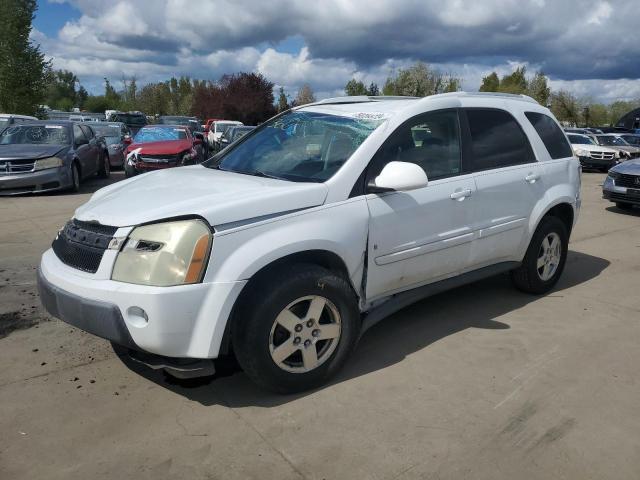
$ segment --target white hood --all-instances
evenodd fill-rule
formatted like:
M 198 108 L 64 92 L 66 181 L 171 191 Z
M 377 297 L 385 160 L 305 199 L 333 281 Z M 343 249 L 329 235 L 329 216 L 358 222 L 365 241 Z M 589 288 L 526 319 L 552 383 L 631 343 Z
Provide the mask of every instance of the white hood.
M 615 148 L 603 146 L 592 144 L 571 144 L 574 154 L 578 150 L 586 150 L 592 152 L 618 153 L 620 150 Z
M 197 215 L 203 217 L 213 226 L 262 216 L 321 205 L 325 200 L 328 189 L 323 183 L 298 183 L 221 171 L 197 165 L 197 166 L 174 168 L 143 174 L 98 190 L 87 203 L 78 208 L 74 217 L 83 221 L 97 221 L 101 224 L 122 227 L 187 215 Z

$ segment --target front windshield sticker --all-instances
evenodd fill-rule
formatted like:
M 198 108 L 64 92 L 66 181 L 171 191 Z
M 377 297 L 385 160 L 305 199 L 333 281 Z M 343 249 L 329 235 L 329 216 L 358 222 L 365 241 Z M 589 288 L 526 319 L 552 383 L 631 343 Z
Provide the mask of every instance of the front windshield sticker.
M 355 118 L 369 120 L 381 120 L 387 118 L 387 116 L 385 113 L 377 112 L 357 112 L 357 113 L 350 115 Z

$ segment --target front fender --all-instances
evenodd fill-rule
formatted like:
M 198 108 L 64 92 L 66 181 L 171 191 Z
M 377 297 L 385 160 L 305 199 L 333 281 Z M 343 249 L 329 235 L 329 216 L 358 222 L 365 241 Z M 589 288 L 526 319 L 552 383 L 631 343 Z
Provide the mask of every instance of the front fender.
M 362 278 L 364 253 L 368 231 L 369 213 L 364 197 L 360 197 L 328 205 L 324 205 L 259 222 L 254 224 L 216 233 L 205 281 L 220 282 L 249 280 L 261 269 L 278 260 L 289 255 L 311 250 L 323 250 L 336 254 L 344 263 L 354 286 L 359 285 Z

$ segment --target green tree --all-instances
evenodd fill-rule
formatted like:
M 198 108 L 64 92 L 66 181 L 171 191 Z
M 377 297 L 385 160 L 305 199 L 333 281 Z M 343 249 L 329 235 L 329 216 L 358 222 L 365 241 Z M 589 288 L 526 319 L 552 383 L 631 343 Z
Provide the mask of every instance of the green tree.
M 525 94 L 527 91 L 526 67 L 522 66 L 517 68 L 511 74 L 503 76 L 500 82 L 499 90 L 500 92 L 516 94 Z
M 378 86 L 376 83 L 372 82 L 371 83 L 368 88 L 367 95 L 372 96 L 378 96 L 380 95 L 380 91 Z
M 363 82 L 353 78 L 349 80 L 345 86 L 345 93 L 347 96 L 351 96 L 368 95 L 369 93 L 366 87 Z
M 278 102 L 277 107 L 277 112 L 280 113 L 289 109 L 289 107 L 288 100 L 283 87 L 280 87 L 279 90 Z
M 565 122 L 574 125 L 579 125 L 582 117 L 582 106 L 576 97 L 567 91 L 561 89 L 560 91 L 552 93 L 550 97 L 551 110 L 557 119 L 561 122 Z
M 498 92 L 500 87 L 500 81 L 498 76 L 496 72 L 492 72 L 487 76 L 483 77 L 481 85 L 479 89 L 480 92 Z
M 108 104 L 107 109 L 119 109 L 121 101 L 120 96 L 107 78 L 104 78 L 105 82 L 105 92 L 104 96 L 105 100 Z
M 548 86 L 546 77 L 542 71 L 538 71 L 528 82 L 526 92 L 526 94 L 533 98 L 540 104 L 543 106 L 547 106 L 549 103 L 549 99 L 551 94 L 551 90 Z
M 58 70 L 50 72 L 45 102 L 50 108 L 70 111 L 78 102 L 76 88 L 78 81 L 77 77 L 73 72 L 65 70 Z
M 33 45 L 29 38 L 37 5 L 36 0 L 0 0 L 0 57 L 0 111 L 19 114 L 36 114 L 45 97 L 46 93 L 50 63 L 46 61 L 38 45 Z
M 610 104 L 609 109 L 609 122 L 611 125 L 615 125 L 621 117 L 630 111 L 636 108 L 640 107 L 640 100 L 633 101 L 615 101 Z
M 85 109 L 85 103 L 89 95 L 86 89 L 81 85 L 80 86 L 76 95 L 77 102 L 77 106 L 81 109 Z
M 113 109 L 113 104 L 110 103 L 104 95 L 95 96 L 91 94 L 86 100 L 84 104 L 85 109 L 90 112 L 103 112 L 108 109 Z
M 383 88 L 383 95 L 398 95 L 422 97 L 452 91 L 458 90 L 460 85 L 460 80 L 450 74 L 445 74 L 437 70 L 422 62 L 418 62 L 406 69 L 400 69 L 396 76 L 390 76 L 387 80 Z

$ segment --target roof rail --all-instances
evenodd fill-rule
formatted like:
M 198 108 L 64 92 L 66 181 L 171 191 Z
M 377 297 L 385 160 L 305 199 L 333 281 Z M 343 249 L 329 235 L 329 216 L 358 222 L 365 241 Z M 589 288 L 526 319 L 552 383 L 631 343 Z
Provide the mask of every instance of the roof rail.
M 326 104 L 337 104 L 360 103 L 394 100 L 408 100 L 417 99 L 421 97 L 401 96 L 370 96 L 362 95 L 360 96 L 346 96 L 329 98 L 318 101 L 313 103 L 313 105 Z
M 539 104 L 536 100 L 526 95 L 520 94 L 516 94 L 496 92 L 471 92 L 460 91 L 456 92 L 452 92 L 429 96 L 424 98 L 438 98 L 448 96 L 466 96 L 489 97 L 495 97 L 516 100 L 524 101 L 525 102 Z

